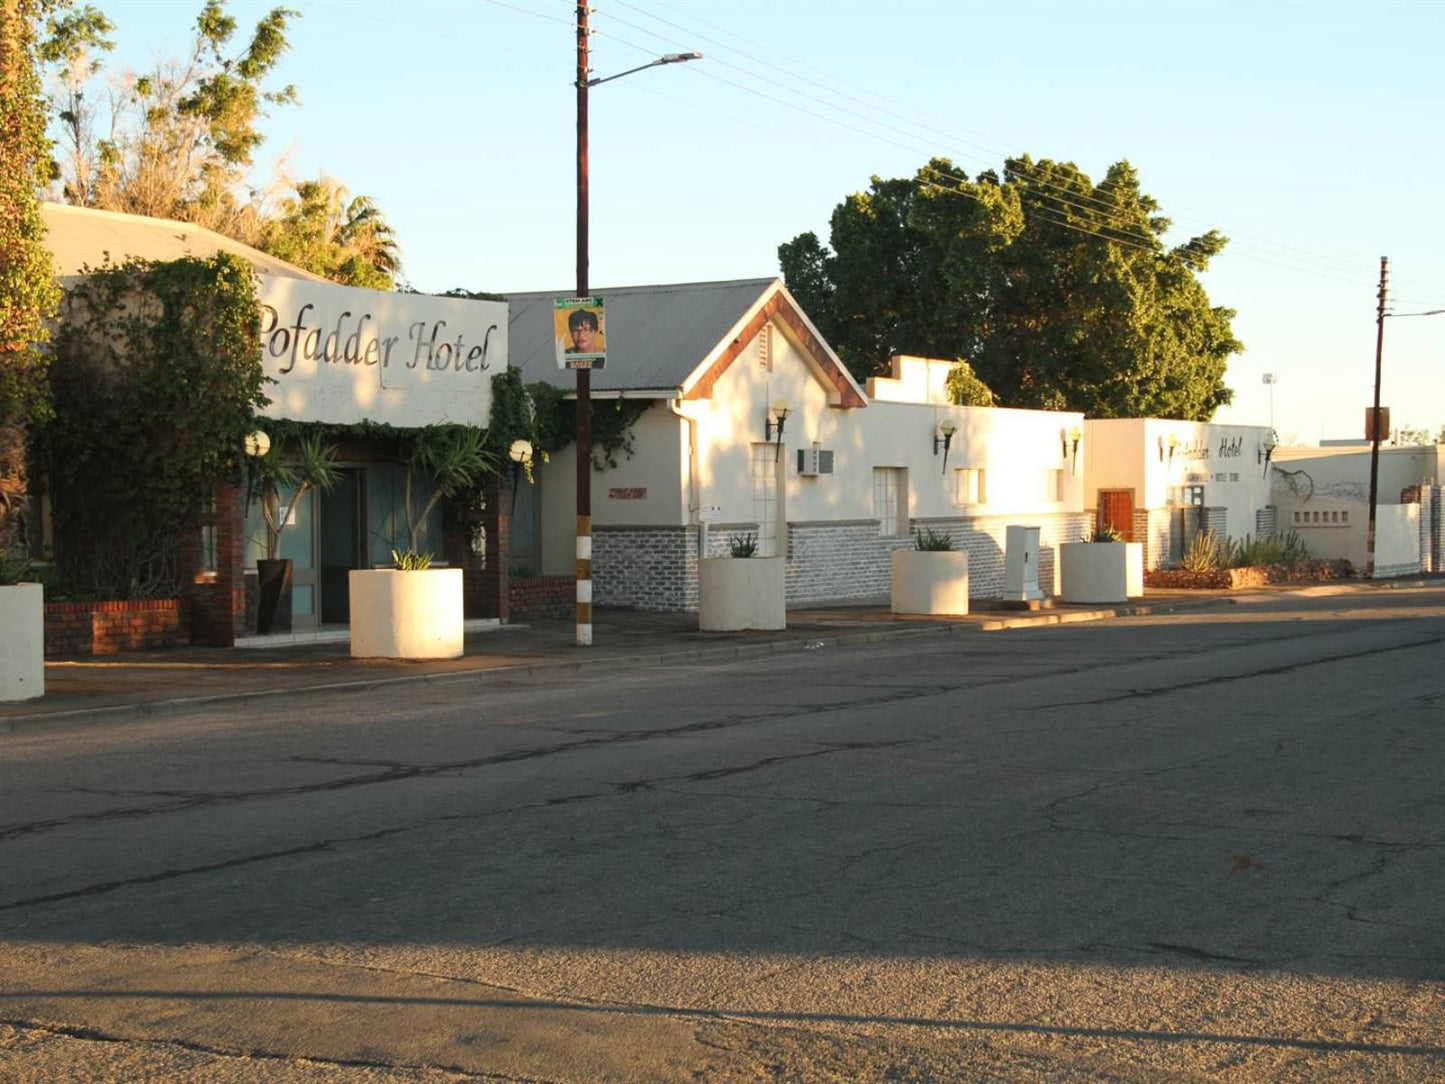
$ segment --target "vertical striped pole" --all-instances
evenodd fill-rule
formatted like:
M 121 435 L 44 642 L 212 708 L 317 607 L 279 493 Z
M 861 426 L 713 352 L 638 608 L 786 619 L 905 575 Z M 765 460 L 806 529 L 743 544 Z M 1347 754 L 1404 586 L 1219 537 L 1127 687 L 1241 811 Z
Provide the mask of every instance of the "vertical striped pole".
M 590 371 L 580 367 L 576 372 L 577 402 L 576 515 L 576 595 L 575 644 L 579 647 L 592 646 L 592 572 L 590 388 Z M 576 233 L 576 297 L 584 297 L 588 294 L 589 192 L 588 120 L 589 54 L 588 0 L 579 0 L 576 11 L 577 47 L 577 129 L 576 152 L 577 210 Z
M 576 646 L 584 647 L 592 645 L 592 597 L 591 516 L 578 516 L 576 534 Z

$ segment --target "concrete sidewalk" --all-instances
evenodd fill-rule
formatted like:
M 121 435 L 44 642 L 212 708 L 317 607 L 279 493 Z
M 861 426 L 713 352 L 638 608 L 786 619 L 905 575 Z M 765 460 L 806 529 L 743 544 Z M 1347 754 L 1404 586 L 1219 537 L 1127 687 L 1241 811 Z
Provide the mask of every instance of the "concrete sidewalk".
M 1230 602 L 1230 592 L 1146 592 L 1145 599 L 1125 605 L 1100 607 L 1059 604 L 1039 611 L 1007 610 L 983 601 L 973 614 L 952 618 L 892 615 L 884 604 L 790 610 L 787 630 L 773 632 L 705 633 L 698 631 L 696 614 L 598 610 L 594 616 L 594 646 L 577 649 L 571 622 L 504 625 L 468 635 L 463 657 L 448 660 L 408 661 L 351 659 L 348 643 L 310 643 L 247 650 L 183 648 L 46 662 L 46 695 L 38 700 L 0 704 L 0 734 L 103 721 L 115 723 L 309 695 L 343 693 L 418 681 L 536 680 L 539 676 L 591 668 L 620 668 L 736 658 L 823 646 L 919 636 L 958 635 L 1196 608 Z

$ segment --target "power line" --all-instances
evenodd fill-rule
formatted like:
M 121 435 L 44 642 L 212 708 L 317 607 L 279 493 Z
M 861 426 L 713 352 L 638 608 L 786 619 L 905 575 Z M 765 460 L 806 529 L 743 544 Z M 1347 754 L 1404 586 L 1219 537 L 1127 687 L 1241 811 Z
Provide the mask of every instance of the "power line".
M 1313 265 L 1332 265 L 1336 271 L 1351 274 L 1360 263 L 1357 258 L 1329 255 L 1325 250 L 1304 247 L 1293 241 L 1283 244 L 1244 232 L 1230 230 L 1230 240 L 1236 253 L 1277 266 L 1294 268 L 1300 260 Z M 728 31 L 723 30 L 738 41 L 764 52 L 787 56 L 789 63 L 788 75 L 798 81 L 865 105 L 885 115 L 903 120 L 914 127 L 944 135 L 973 147 L 1008 157 L 1005 152 L 963 139 L 954 131 L 922 123 L 897 111 L 878 108 L 876 103 L 889 100 L 869 90 L 866 99 L 840 92 L 837 86 L 853 86 L 823 72 L 833 82 L 823 83 L 797 75 L 792 69 L 805 66 L 792 57 Z M 612 1 L 647 18 L 715 44 L 758 64 L 766 63 L 755 54 L 698 33 L 688 26 L 649 11 L 625 0 Z M 1035 174 L 1036 182 L 1059 193 L 1057 202 L 1083 209 L 1084 204 L 1092 204 L 1110 213 L 1118 213 L 1118 207 L 1099 197 L 1065 188 Z M 883 122 L 810 95 L 806 96 L 830 108 L 839 109 L 870 124 L 881 126 Z M 670 40 L 658 32 L 614 16 L 613 21 L 622 23 L 660 40 Z M 1025 176 L 1041 167 L 1039 163 L 1023 163 L 1015 159 L 1012 163 L 1016 173 Z M 751 77 L 760 79 L 793 93 L 802 93 L 770 77 L 748 72 Z M 726 61 L 713 56 L 715 63 L 737 68 Z M 1280 263 L 1280 259 L 1296 261 L 1296 264 Z M 1274 259 L 1252 254 L 1261 251 Z M 704 25 L 717 26 L 699 19 Z M 1172 223 L 1177 216 L 1169 216 Z M 896 141 L 887 140 L 900 147 Z
M 1138 233 L 1138 221 L 1123 218 L 1127 210 L 1099 196 L 1065 187 L 1038 173 L 1047 172 L 1043 164 L 1009 157 L 1004 166 L 1026 182 L 1025 189 L 1031 199 L 1039 202 L 1031 209 L 1042 218 L 1064 228 L 1131 247 L 1154 251 L 1163 244 L 1157 237 Z M 712 66 L 722 66 L 778 88 L 786 93 L 870 126 L 865 127 L 735 81 L 706 69 L 690 69 L 700 76 L 874 141 L 931 159 L 932 152 L 916 143 L 899 140 L 897 130 L 872 117 L 802 91 L 767 75 L 762 75 L 712 55 Z M 1259 242 L 1247 235 L 1228 237 L 1228 242 L 1236 256 L 1286 270 L 1357 287 L 1363 285 L 1363 277 L 1353 277 L 1352 268 L 1359 263 L 1311 255 L 1308 250 L 1298 249 L 1305 255 L 1295 256 L 1288 246 L 1273 245 L 1285 252 L 1258 251 Z M 686 44 L 690 45 L 698 39 L 739 54 L 754 63 L 764 63 L 752 54 L 693 31 L 686 26 L 654 14 L 624 0 L 612 0 L 616 4 L 696 37 Z M 614 15 L 609 21 L 630 28 L 659 41 L 678 46 L 679 40 Z M 644 54 L 655 48 L 594 27 L 592 33 Z M 945 173 L 929 165 L 919 168 L 919 176 L 927 172 L 958 184 L 973 184 L 963 173 Z M 498 0 L 488 2 L 569 26 L 572 20 L 548 15 Z M 1114 236 L 1088 228 L 1070 217 L 1075 214 L 1095 221 L 1091 224 L 1124 236 Z M 938 185 L 940 189 L 969 198 L 973 194 L 950 185 Z M 836 94 L 835 87 L 812 80 L 800 80 Z M 901 114 L 882 111 L 911 123 L 915 123 Z M 924 130 L 947 134 L 944 130 L 924 126 Z M 1051 212 L 1053 217 L 1044 217 L 1044 211 Z M 760 45 L 765 52 L 777 52 Z M 798 66 L 790 57 L 790 65 Z M 851 100 L 860 100 L 845 94 Z

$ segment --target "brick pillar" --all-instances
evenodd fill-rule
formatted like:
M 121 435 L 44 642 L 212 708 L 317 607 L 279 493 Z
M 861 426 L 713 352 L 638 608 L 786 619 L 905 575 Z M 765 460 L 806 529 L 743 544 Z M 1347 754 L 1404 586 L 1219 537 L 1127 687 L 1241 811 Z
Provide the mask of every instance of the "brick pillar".
M 244 559 L 245 531 L 245 490 L 241 484 L 223 483 L 216 490 L 214 511 L 202 516 L 200 527 L 213 527 L 216 535 L 216 567 L 212 573 L 196 573 L 200 550 L 198 528 L 194 544 L 187 542 L 186 553 L 195 552 L 187 579 L 191 582 L 188 592 L 192 643 L 210 646 L 233 647 L 237 637 L 246 634 Z

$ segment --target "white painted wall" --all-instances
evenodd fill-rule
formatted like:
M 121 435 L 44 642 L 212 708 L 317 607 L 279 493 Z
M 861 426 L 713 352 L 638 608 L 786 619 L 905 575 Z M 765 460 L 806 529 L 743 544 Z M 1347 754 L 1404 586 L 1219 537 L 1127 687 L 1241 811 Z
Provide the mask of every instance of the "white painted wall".
M 688 402 L 682 408 L 699 419 L 701 507 L 721 506 L 720 523 L 750 522 L 753 516 L 749 457 L 751 445 L 763 442 L 768 406 L 781 398 L 790 405 L 780 456 L 785 466 L 784 519 L 794 522 L 873 519 L 873 468 L 882 466 L 907 470 L 909 518 L 918 519 L 1080 510 L 1083 490 L 1083 448 L 1077 472 L 1062 451 L 1060 432 L 1082 423 L 1080 414 L 873 401 L 864 408 L 830 407 L 827 389 L 815 378 L 799 352 L 779 330 L 773 337 L 771 373 L 759 365 L 755 354 L 747 351 L 718 380 L 711 399 Z M 957 470 L 966 467 L 984 468 L 987 500 L 984 505 L 957 505 Z M 797 450 L 815 444 L 834 453 L 834 474 L 802 477 L 797 470 Z M 934 452 L 933 437 L 945 419 L 958 427 L 946 460 Z M 1061 500 L 1044 501 L 1045 470 L 1062 471 Z
M 1255 533 L 1255 513 L 1271 504 L 1271 484 L 1260 458 L 1270 433 L 1269 427 L 1229 425 L 1162 419 L 1102 419 L 1085 422 L 1085 440 L 1090 453 L 1085 498 L 1087 507 L 1096 507 L 1098 490 L 1122 488 L 1135 490 L 1135 509 L 1161 509 L 1178 502 L 1181 487 L 1203 485 L 1205 506 L 1227 508 L 1228 532 L 1233 538 Z
M 680 402 L 679 409 L 697 421 L 697 501 L 700 519 L 709 519 L 709 508 L 720 509 L 712 524 L 720 529 L 754 522 L 751 446 L 762 443 L 770 406 L 780 399 L 790 405 L 779 456 L 784 476 L 780 518 L 791 523 L 873 519 L 873 468 L 890 467 L 907 470 L 907 513 L 911 520 L 1081 511 L 1088 441 L 1066 451 L 1060 435 L 1083 424 L 1077 413 L 974 408 L 907 402 L 873 402 L 859 409 L 830 406 L 828 393 L 782 324 L 773 324 L 770 368 L 762 365 L 754 343 L 719 378 L 710 398 Z M 659 401 L 634 427 L 634 457 L 593 475 L 594 526 L 684 525 L 697 520 L 688 514 L 688 436 L 686 426 Z M 544 574 L 568 575 L 573 565 L 572 530 L 575 514 L 575 452 L 566 448 L 541 468 Z M 815 477 L 799 476 L 795 452 L 815 444 L 834 453 L 834 474 Z M 984 469 L 986 502 L 961 506 L 956 501 L 960 468 Z M 933 447 L 933 436 L 944 419 L 958 426 L 946 461 Z M 609 489 L 642 486 L 649 491 L 644 501 L 610 501 Z M 1057 500 L 1045 499 L 1046 470 L 1058 485 Z
M 593 470 L 591 500 L 594 526 L 680 525 L 687 522 L 687 439 L 683 421 L 668 411 L 665 401 L 655 401 L 633 426 L 633 456 L 618 455 L 616 469 Z M 543 575 L 572 575 L 575 565 L 576 475 L 576 445 L 570 445 L 544 462 L 535 465 L 542 508 L 540 569 Z M 610 409 L 609 400 L 594 400 L 594 410 Z M 633 494 L 640 489 L 646 493 L 642 498 Z M 614 497 L 612 490 L 624 491 Z
M 1419 561 L 1420 551 L 1419 520 L 1420 504 L 1395 505 L 1377 507 L 1375 568 L 1379 571 L 1393 567 L 1413 565 Z
M 1370 458 L 1370 445 L 1348 447 L 1289 447 L 1276 450 L 1274 462 L 1284 470 L 1303 473 L 1308 482 L 1302 478 L 1292 488 L 1323 497 L 1368 501 Z M 1438 484 L 1441 453 L 1445 446 L 1405 446 L 1380 448 L 1378 487 L 1378 504 L 1398 504 L 1402 489 L 1421 483 Z
M 1368 506 L 1367 501 L 1325 497 L 1302 501 L 1289 490 L 1276 488 L 1279 530 L 1296 532 L 1309 550 L 1311 556 L 1320 559 L 1346 559 L 1362 570 L 1367 563 L 1367 538 Z

